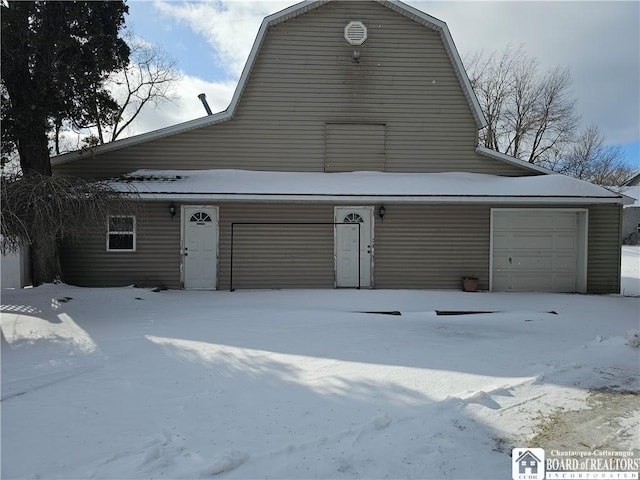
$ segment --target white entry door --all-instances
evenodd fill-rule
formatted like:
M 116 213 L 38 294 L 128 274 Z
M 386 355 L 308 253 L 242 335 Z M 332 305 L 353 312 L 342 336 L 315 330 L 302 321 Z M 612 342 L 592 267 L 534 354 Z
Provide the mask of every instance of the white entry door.
M 183 235 L 183 284 L 185 289 L 212 290 L 216 288 L 217 268 L 217 246 L 218 230 L 217 207 L 213 206 L 182 206 Z
M 336 265 L 336 287 L 371 287 L 373 224 L 373 207 L 335 207 L 335 243 Z M 343 222 L 347 225 L 337 224 Z M 361 239 L 358 245 L 358 238 Z

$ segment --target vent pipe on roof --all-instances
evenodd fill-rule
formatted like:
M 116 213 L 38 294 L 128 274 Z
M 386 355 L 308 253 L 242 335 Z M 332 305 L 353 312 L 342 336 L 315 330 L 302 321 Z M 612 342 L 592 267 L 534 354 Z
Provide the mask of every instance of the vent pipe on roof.
M 198 97 L 201 101 L 204 107 L 207 114 L 208 115 L 212 115 L 212 112 L 210 108 L 206 99 L 206 94 L 204 93 L 202 93 L 198 95 Z

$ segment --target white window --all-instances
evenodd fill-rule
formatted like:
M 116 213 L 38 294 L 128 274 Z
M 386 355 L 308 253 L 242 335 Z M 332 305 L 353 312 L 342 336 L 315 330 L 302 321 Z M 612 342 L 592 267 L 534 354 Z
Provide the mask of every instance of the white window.
M 107 246 L 107 251 L 134 252 L 136 251 L 136 221 L 134 216 L 110 216 L 108 219 Z

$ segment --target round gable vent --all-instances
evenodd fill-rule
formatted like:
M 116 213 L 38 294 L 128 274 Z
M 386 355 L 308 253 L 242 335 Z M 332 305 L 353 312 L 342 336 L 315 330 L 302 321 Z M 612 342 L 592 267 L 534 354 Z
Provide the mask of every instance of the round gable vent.
M 344 31 L 344 37 L 350 45 L 362 45 L 366 41 L 367 37 L 367 28 L 362 22 L 358 21 L 351 21 L 345 26 Z

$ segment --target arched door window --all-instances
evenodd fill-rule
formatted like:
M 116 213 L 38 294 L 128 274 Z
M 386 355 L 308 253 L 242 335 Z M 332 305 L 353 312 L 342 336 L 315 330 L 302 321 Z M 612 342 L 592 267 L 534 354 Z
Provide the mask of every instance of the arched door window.
M 363 219 L 359 214 L 355 213 L 350 213 L 346 215 L 345 216 L 343 220 L 344 223 L 363 223 Z
M 212 220 L 209 214 L 205 213 L 207 212 L 198 211 L 198 212 L 193 213 L 189 220 L 190 222 L 194 222 L 200 225 L 204 225 L 206 221 L 207 222 L 211 222 Z

